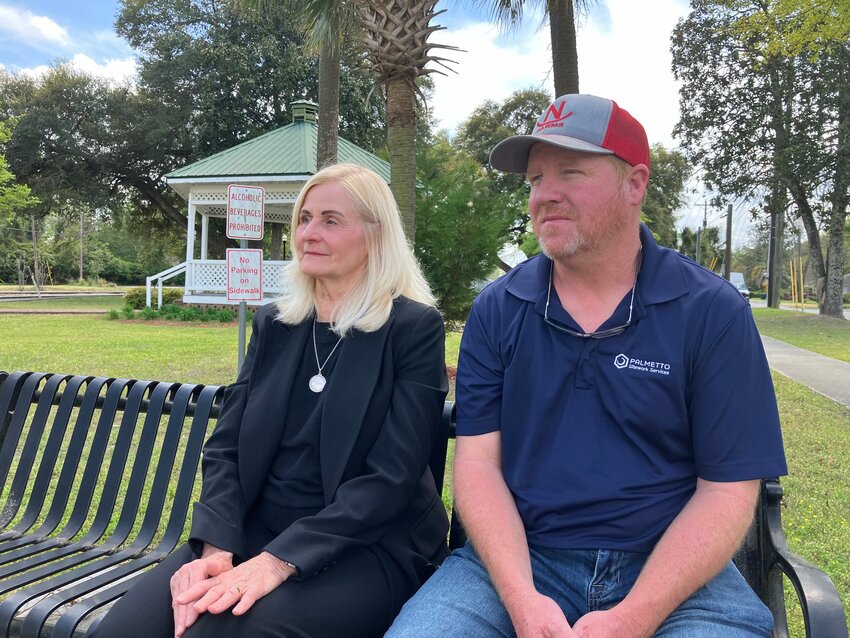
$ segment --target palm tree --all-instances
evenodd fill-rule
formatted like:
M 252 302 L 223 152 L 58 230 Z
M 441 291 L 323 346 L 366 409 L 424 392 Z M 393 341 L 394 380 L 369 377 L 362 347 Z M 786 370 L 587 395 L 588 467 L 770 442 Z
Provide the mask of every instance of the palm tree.
M 237 0 L 238 5 L 261 19 L 263 13 L 286 10 L 303 22 L 307 33 L 309 47 L 318 51 L 319 66 L 318 95 L 318 121 L 317 164 L 319 168 L 336 162 L 338 153 L 339 116 L 340 54 L 340 42 L 344 28 L 349 26 L 354 15 L 343 0 Z
M 594 0 L 546 0 L 544 6 L 549 22 L 555 92 L 556 96 L 579 92 L 579 81 L 576 36 L 575 15 L 586 11 Z M 506 26 L 515 26 L 521 21 L 525 3 L 524 0 L 496 0 L 491 10 L 496 21 Z
M 438 0 L 364 0 L 359 3 L 359 13 L 363 30 L 363 42 L 378 81 L 385 88 L 387 121 L 387 139 L 392 174 L 391 187 L 402 214 L 406 234 L 412 242 L 415 238 L 416 132 L 416 96 L 421 95 L 416 84 L 417 77 L 440 71 L 426 67 L 430 61 L 445 66 L 446 59 L 430 55 L 434 48 L 457 50 L 457 47 L 428 43 L 429 35 L 443 28 L 431 24 L 432 19 L 443 11 L 434 10 Z
M 319 53 L 318 122 L 317 163 L 319 167 L 337 162 L 339 122 L 340 51 L 344 34 L 357 28 L 358 16 L 350 1 L 340 0 L 259 0 L 267 2 L 275 2 L 288 1 L 298 12 L 305 23 L 308 35 L 308 41 Z
M 387 132 L 391 169 L 391 187 L 402 214 L 405 230 L 411 241 L 415 239 L 415 183 L 416 169 L 415 140 L 417 77 L 438 71 L 425 67 L 430 61 L 445 65 L 446 60 L 429 54 L 433 48 L 457 49 L 449 46 L 428 43 L 431 33 L 444 28 L 431 25 L 431 20 L 442 11 L 435 11 L 436 0 L 285 0 L 236 0 L 244 6 L 259 10 L 271 10 L 286 5 L 298 11 L 305 23 L 310 41 L 319 48 L 319 136 L 318 165 L 336 161 L 339 113 L 339 50 L 343 31 L 357 30 L 376 75 L 376 83 L 385 88 L 387 109 Z

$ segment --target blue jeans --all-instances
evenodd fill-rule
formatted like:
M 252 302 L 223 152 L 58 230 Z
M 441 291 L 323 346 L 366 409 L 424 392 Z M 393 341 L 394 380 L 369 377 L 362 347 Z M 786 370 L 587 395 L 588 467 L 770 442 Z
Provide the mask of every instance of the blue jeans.
M 460 636 L 464 638 L 515 637 L 511 621 L 495 590 L 483 565 L 469 543 L 464 547 L 455 551 L 404 607 L 385 638 L 443 638 L 447 636 Z M 606 550 L 564 550 L 530 547 L 532 569 L 537 590 L 557 602 L 571 624 L 590 611 L 608 609 L 620 602 L 631 589 L 647 558 L 647 554 Z M 772 616 L 731 562 L 721 573 L 682 604 L 665 622 L 655 635 L 660 638 L 739 638 L 770 637 L 773 623 Z

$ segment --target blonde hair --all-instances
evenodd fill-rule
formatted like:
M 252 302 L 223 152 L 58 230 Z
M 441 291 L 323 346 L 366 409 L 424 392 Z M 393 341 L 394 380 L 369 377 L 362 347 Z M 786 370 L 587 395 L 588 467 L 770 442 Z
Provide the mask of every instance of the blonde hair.
M 308 180 L 299 194 L 293 207 L 290 235 L 293 241 L 306 195 L 314 186 L 327 183 L 337 183 L 343 187 L 353 202 L 354 210 L 363 222 L 367 247 L 367 265 L 364 276 L 340 301 L 331 320 L 334 332 L 342 336 L 354 328 L 367 332 L 378 330 L 389 319 L 394 298 L 402 295 L 412 300 L 435 306 L 435 300 L 403 231 L 399 209 L 387 184 L 373 171 L 355 164 L 336 164 L 322 169 Z M 300 324 L 316 312 L 316 278 L 301 271 L 297 251 L 293 250 L 291 263 L 284 270 L 284 292 L 277 302 L 278 320 L 291 325 Z

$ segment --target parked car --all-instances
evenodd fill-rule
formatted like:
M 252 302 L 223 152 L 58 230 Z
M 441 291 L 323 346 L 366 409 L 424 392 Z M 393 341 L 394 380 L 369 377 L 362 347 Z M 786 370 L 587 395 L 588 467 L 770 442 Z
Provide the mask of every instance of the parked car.
M 750 292 L 746 284 L 743 273 L 737 272 L 730 272 L 730 281 L 748 302 L 750 297 Z

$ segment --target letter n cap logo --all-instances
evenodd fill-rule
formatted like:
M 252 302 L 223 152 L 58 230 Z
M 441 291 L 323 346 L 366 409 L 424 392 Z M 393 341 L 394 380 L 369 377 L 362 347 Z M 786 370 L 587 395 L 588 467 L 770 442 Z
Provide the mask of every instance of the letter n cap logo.
M 566 126 L 565 120 L 573 115 L 573 111 L 567 111 L 565 114 L 566 100 L 562 98 L 549 105 L 545 112 L 539 118 L 535 128 L 535 133 L 549 130 L 553 128 L 562 128 Z
M 629 359 L 626 355 L 622 354 L 617 355 L 614 360 L 614 364 L 617 369 L 622 369 L 626 367 L 629 363 Z

